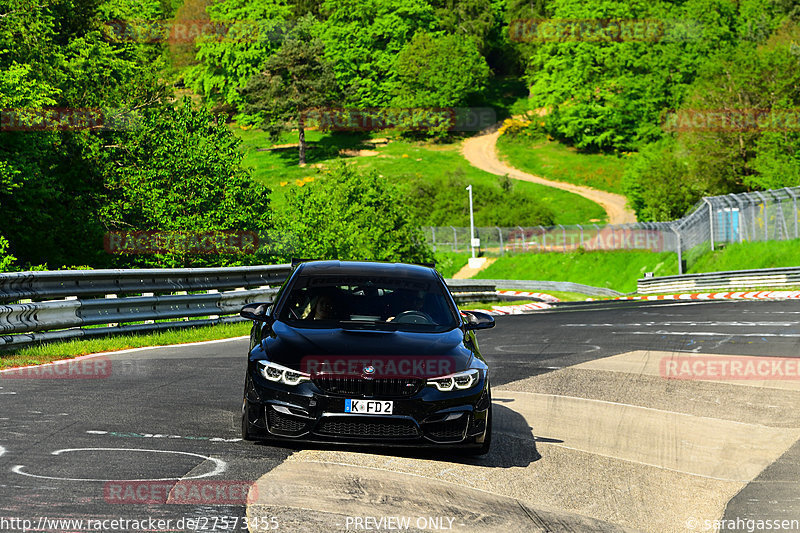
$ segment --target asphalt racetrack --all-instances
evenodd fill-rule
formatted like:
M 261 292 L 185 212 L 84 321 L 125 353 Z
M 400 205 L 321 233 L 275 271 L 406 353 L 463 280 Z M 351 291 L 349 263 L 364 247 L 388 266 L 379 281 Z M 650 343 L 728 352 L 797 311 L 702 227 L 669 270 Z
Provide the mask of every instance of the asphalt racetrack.
M 561 531 L 751 531 L 764 529 L 800 532 L 800 383 L 797 366 L 800 349 L 800 305 L 790 301 L 666 302 L 579 303 L 529 315 L 497 317 L 497 327 L 479 333 L 480 346 L 490 365 L 495 418 L 492 450 L 486 457 L 464 458 L 453 453 L 332 446 L 272 446 L 240 441 L 240 413 L 248 339 L 132 351 L 82 360 L 95 362 L 66 376 L 43 370 L 0 373 L 0 531 L 463 531 L 468 532 Z

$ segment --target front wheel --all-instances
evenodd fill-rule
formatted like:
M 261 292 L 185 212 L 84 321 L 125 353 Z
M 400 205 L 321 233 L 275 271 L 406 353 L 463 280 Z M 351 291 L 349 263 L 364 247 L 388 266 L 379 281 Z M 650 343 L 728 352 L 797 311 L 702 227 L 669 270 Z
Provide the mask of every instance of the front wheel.
M 251 425 L 248 419 L 248 411 L 247 400 L 243 399 L 242 413 L 241 422 L 241 433 L 243 441 L 250 441 L 255 440 L 252 434 L 250 426 Z
M 487 412 L 486 430 L 483 443 L 474 453 L 474 455 L 486 455 L 489 451 L 491 443 L 492 431 L 492 408 L 491 402 Z

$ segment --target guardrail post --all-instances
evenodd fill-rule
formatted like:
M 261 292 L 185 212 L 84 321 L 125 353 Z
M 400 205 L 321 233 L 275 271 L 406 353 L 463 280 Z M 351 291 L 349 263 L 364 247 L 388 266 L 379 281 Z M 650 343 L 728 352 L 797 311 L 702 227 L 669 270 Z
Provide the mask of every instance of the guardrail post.
M 218 294 L 220 290 L 212 289 L 211 290 L 207 290 L 206 294 Z M 209 319 L 213 319 L 215 320 L 220 318 L 220 316 L 218 315 L 209 315 Z
M 117 294 L 106 294 L 105 297 L 107 299 L 114 299 L 118 298 Z M 119 326 L 119 323 L 108 323 L 107 326 L 111 327 L 115 327 Z
M 150 292 L 148 293 L 142 293 L 142 297 L 153 297 L 154 295 L 154 293 Z M 147 324 L 154 324 L 155 322 L 155 320 L 145 320 L 144 323 Z

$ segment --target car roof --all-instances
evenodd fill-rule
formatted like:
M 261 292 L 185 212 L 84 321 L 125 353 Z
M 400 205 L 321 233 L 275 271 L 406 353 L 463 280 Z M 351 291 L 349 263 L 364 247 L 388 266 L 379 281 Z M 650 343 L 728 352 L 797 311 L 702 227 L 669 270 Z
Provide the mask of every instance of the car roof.
M 349 261 L 325 260 L 323 261 L 312 261 L 301 263 L 298 267 L 299 275 L 366 275 L 377 276 L 410 277 L 421 279 L 433 279 L 437 277 L 434 268 L 404 263 L 373 262 L 363 261 Z

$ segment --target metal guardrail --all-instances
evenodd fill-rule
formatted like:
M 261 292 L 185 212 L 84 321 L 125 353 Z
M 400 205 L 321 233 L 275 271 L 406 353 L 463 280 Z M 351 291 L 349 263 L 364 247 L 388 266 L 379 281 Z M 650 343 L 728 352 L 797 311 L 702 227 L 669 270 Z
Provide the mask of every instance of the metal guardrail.
M 639 279 L 637 283 L 639 293 L 646 294 L 680 292 L 693 292 L 713 290 L 721 290 L 736 291 L 767 287 L 781 287 L 800 286 L 800 267 L 791 267 L 787 268 L 778 268 L 754 270 L 729 271 L 657 277 Z
M 146 292 L 166 292 L 212 290 L 223 290 L 255 287 L 282 283 L 291 271 L 290 265 L 271 265 L 221 268 L 151 269 L 81 270 L 0 273 L 0 303 L 7 303 L 25 299 L 51 299 L 69 297 L 102 296 L 109 294 L 126 294 Z
M 491 279 L 489 280 L 482 280 L 492 284 L 500 289 L 508 289 L 532 291 L 552 291 L 571 292 L 593 296 L 608 296 L 615 297 L 625 294 L 611 289 L 591 286 L 569 282 L 542 281 L 536 280 L 509 280 Z
M 243 321 L 237 314 L 247 303 L 271 301 L 291 271 L 291 265 L 270 266 L 192 269 L 157 269 L 50 271 L 0 274 L 0 302 L 8 305 L 0 305 L 0 346 L 18 346 L 37 342 L 101 336 L 118 333 L 133 333 Z M 466 280 L 449 280 L 448 285 L 457 302 L 496 299 L 494 283 Z M 189 295 L 188 291 L 206 291 Z M 25 302 L 19 300 L 46 300 Z

